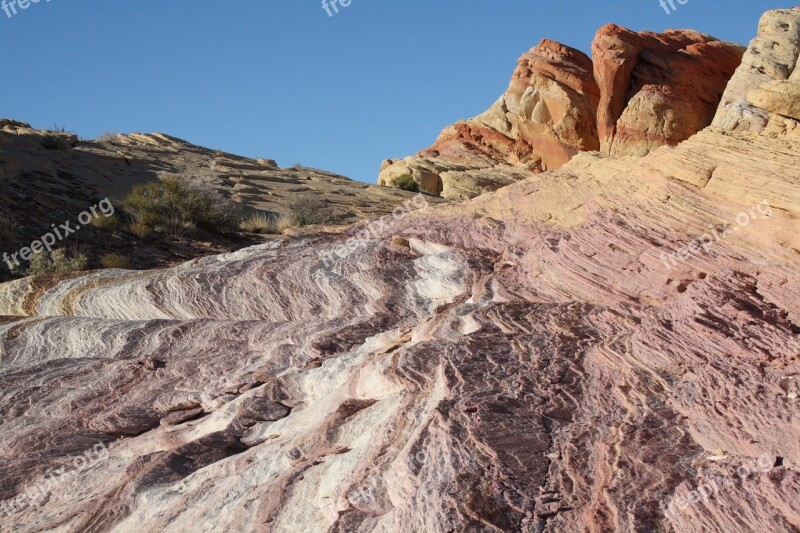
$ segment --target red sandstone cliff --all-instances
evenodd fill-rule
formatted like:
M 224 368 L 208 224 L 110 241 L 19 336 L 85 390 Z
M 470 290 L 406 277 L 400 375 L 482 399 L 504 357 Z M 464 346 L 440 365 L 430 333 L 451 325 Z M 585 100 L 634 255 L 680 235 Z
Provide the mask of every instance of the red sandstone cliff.
M 617 155 L 645 155 L 655 147 L 678 144 L 711 123 L 727 83 L 741 61 L 743 48 L 694 31 L 670 30 L 662 34 L 647 32 L 637 33 L 611 24 L 598 30 L 592 45 L 593 60 L 580 51 L 546 39 L 521 57 L 508 89 L 492 107 L 481 115 L 446 128 L 432 146 L 409 158 L 383 162 L 378 184 L 392 186 L 399 176 L 411 174 L 425 192 L 455 199 L 469 198 L 500 187 L 539 172 L 559 168 L 580 151 L 595 150 Z

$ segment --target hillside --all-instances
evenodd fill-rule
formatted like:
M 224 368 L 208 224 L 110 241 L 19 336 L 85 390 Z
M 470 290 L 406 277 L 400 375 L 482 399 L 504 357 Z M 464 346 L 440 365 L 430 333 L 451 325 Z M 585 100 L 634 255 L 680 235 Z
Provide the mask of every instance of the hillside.
M 98 140 L 80 140 L 72 133 L 32 129 L 28 124 L 8 119 L 0 119 L 0 211 L 4 216 L 0 224 L 0 249 L 10 254 L 66 221 L 75 225 L 79 214 L 107 197 L 124 220 L 123 200 L 134 186 L 171 178 L 179 178 L 218 195 L 220 200 L 229 202 L 229 209 L 272 216 L 290 216 L 297 205 L 317 206 L 328 226 L 346 225 L 364 218 L 388 215 L 414 197 L 413 193 L 363 184 L 329 172 L 303 167 L 279 168 L 273 160 L 247 158 L 198 146 L 164 134 L 109 134 Z M 135 269 L 173 265 L 192 258 L 229 251 L 264 242 L 271 237 L 238 232 L 231 234 L 207 232 L 142 239 L 122 227 L 109 232 L 85 225 L 58 246 L 78 246 L 87 252 L 94 267 L 99 257 L 108 252 L 126 254 Z M 429 198 L 434 205 L 439 200 Z

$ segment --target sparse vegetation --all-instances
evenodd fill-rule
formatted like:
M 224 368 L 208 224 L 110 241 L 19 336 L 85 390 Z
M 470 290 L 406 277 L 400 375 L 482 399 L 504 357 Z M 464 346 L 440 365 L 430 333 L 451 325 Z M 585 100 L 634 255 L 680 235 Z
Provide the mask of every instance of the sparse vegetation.
M 14 217 L 0 212 L 0 243 L 7 245 L 12 245 L 16 243 L 17 237 L 17 232 L 19 225 Z
M 149 239 L 153 235 L 153 231 L 152 227 L 147 224 L 143 222 L 138 221 L 134 221 L 129 224 L 128 229 L 132 234 L 140 239 L 145 240 Z
M 71 255 L 67 254 L 66 250 L 62 248 L 48 252 L 37 253 L 32 256 L 28 269 L 23 272 L 23 276 L 30 276 L 48 273 L 65 273 L 83 270 L 88 266 L 88 260 L 86 255 L 77 250 L 73 251 Z
M 95 228 L 100 230 L 112 232 L 120 228 L 122 224 L 120 220 L 116 215 L 113 215 L 109 217 L 103 216 L 99 216 L 95 217 L 91 220 L 90 225 Z
M 45 135 L 42 140 L 41 145 L 48 150 L 65 150 L 73 147 L 78 140 L 78 136 L 75 132 L 69 131 L 65 128 L 54 124 L 53 130 Z
M 271 214 L 260 212 L 251 215 L 242 220 L 240 227 L 243 232 L 262 234 L 281 234 L 285 230 L 293 226 L 292 217 L 281 214 Z
M 327 223 L 333 221 L 333 216 L 328 207 L 320 200 L 309 198 L 303 198 L 292 203 L 292 212 L 291 221 L 293 226 L 303 226 Z
M 404 174 L 397 177 L 393 180 L 393 184 L 397 187 L 404 190 L 414 192 L 419 192 L 419 184 L 416 182 L 411 174 Z
M 236 208 L 226 199 L 207 186 L 191 184 L 179 179 L 167 178 L 160 181 L 136 185 L 123 200 L 123 208 L 133 218 L 129 228 L 132 233 L 141 238 L 146 238 L 155 233 L 175 236 L 193 234 L 199 229 L 212 233 L 228 233 L 238 231 L 240 219 Z
M 121 254 L 113 253 L 106 253 L 99 259 L 99 263 L 103 268 L 112 269 L 126 269 L 130 268 L 131 263 L 129 259 Z
M 71 147 L 71 142 L 69 137 L 63 135 L 53 134 L 46 134 L 43 138 L 41 144 L 45 149 L 52 150 L 65 150 Z
M 103 142 L 110 142 L 115 140 L 115 139 L 119 134 L 117 133 L 105 131 L 99 136 L 97 140 Z

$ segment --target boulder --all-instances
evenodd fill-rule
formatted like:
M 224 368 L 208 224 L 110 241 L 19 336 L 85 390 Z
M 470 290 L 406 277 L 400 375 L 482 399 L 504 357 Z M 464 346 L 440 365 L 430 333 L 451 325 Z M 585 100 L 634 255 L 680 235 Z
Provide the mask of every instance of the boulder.
M 770 106 L 775 97 L 765 93 L 775 93 L 776 85 L 768 85 L 772 82 L 788 80 L 794 71 L 800 52 L 800 7 L 768 11 L 761 17 L 756 38 L 751 41 L 743 57 L 741 64 L 730 81 L 724 93 L 713 121 L 713 126 L 729 131 L 749 131 L 760 132 L 766 128 L 770 119 L 770 111 L 760 106 L 764 104 Z M 755 94 L 756 103 L 749 101 L 748 94 L 766 85 L 765 92 Z
M 683 30 L 669 30 L 661 34 L 646 32 L 637 33 L 614 25 L 607 25 L 599 30 L 592 45 L 595 77 L 600 89 L 600 104 L 597 111 L 598 134 L 602 153 L 643 156 L 659 146 L 677 144 L 709 125 L 713 119 L 718 102 L 741 60 L 744 48 L 734 44 L 722 42 L 699 32 Z

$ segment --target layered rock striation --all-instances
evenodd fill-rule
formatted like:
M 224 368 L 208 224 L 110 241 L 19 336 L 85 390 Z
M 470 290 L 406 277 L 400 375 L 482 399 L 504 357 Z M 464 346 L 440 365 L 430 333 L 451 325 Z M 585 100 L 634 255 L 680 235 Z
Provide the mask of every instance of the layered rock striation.
M 639 158 L 590 151 L 577 154 L 568 163 L 467 202 L 387 220 L 366 232 L 368 221 L 342 232 L 290 237 L 233 253 L 198 259 L 173 268 L 136 273 L 117 271 L 29 278 L 0 285 L 0 531 L 446 531 L 537 532 L 676 531 L 701 532 L 760 531 L 797 532 L 800 521 L 800 141 L 788 132 L 709 127 L 676 146 L 662 146 Z M 351 238 L 359 241 L 344 254 L 330 254 Z M 787 117 L 783 103 L 766 114 Z
M 403 160 L 386 160 L 378 179 L 380 185 L 392 186 L 399 176 L 412 175 L 424 191 L 454 199 L 466 199 L 501 187 L 535 173 L 559 168 L 579 152 L 595 150 L 614 155 L 643 155 L 660 146 L 677 144 L 710 124 L 727 83 L 740 63 L 743 48 L 697 32 L 671 30 L 661 34 L 646 32 L 637 33 L 614 25 L 606 25 L 598 31 L 592 44 L 592 59 L 577 50 L 546 39 L 520 58 L 507 91 L 491 108 L 481 115 L 446 128 L 431 147 Z
M 0 519 L 5 531 L 151 531 L 197 529 L 251 531 L 747 531 L 768 525 L 772 531 L 793 532 L 800 520 L 800 436 L 797 415 L 800 387 L 800 178 L 797 142 L 740 132 L 706 131 L 676 148 L 662 148 L 638 161 L 593 153 L 581 154 L 560 170 L 521 182 L 466 204 L 388 222 L 379 233 L 328 266 L 320 259 L 358 232 L 292 238 L 159 271 L 26 279 L 0 285 L 1 343 L 0 499 L 12 513 Z M 46 496 L 17 499 L 99 442 L 108 448 L 108 457 L 60 480 Z M 691 499 L 700 486 L 711 497 Z

